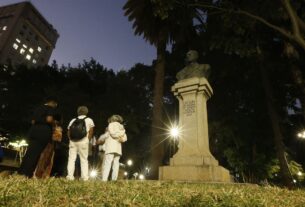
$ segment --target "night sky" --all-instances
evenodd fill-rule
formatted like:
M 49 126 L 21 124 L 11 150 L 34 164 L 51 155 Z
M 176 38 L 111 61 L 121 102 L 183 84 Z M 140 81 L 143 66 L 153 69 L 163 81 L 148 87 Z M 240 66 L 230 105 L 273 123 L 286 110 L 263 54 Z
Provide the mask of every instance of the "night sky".
M 136 63 L 141 63 L 150 64 L 155 57 L 155 49 L 140 37 L 133 34 L 132 25 L 124 15 L 122 8 L 127 0 L 32 0 L 30 1 L 57 30 L 60 36 L 57 42 L 56 47 L 50 59 L 50 63 L 55 59 L 59 65 L 71 63 L 72 67 L 80 63 L 85 59 L 88 60 L 92 57 L 107 68 L 111 68 L 115 70 L 128 69 Z M 20 2 L 22 0 L 0 0 L 0 6 Z

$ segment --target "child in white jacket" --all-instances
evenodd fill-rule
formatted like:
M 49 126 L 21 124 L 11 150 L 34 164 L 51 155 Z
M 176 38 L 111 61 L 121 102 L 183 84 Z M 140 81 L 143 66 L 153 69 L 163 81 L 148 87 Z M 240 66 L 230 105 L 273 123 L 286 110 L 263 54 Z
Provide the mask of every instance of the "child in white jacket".
M 102 170 L 102 179 L 103 181 L 107 181 L 109 176 L 109 173 L 112 166 L 112 173 L 111 180 L 115 181 L 117 179 L 119 171 L 119 160 L 122 154 L 122 143 L 127 141 L 127 138 L 124 127 L 121 123 L 123 122 L 123 118 L 121 116 L 117 115 L 112 115 L 108 120 L 109 125 L 108 126 L 107 131 L 102 135 L 100 137 L 97 142 L 97 144 L 103 144 L 104 142 L 105 155 Z

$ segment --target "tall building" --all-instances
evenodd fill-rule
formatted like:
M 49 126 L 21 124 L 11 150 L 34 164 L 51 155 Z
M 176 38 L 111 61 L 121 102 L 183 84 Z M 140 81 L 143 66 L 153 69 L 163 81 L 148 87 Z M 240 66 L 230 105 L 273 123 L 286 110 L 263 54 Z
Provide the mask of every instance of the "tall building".
M 30 67 L 44 65 L 48 64 L 49 59 L 56 44 L 59 35 L 53 27 L 39 12 L 30 2 L 23 2 L 0 7 L 0 64 L 8 64 L 10 63 L 14 66 L 21 64 L 24 64 Z

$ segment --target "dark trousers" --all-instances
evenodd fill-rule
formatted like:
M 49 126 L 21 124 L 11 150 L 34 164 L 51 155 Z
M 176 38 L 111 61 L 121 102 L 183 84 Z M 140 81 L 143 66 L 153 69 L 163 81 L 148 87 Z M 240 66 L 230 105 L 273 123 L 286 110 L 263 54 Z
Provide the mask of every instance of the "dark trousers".
M 29 144 L 29 146 L 25 155 L 23 159 L 20 167 L 18 171 L 19 174 L 24 175 L 28 177 L 33 177 L 33 174 L 35 170 L 39 159 L 42 152 L 48 143 L 47 141 L 41 141 L 31 140 Z

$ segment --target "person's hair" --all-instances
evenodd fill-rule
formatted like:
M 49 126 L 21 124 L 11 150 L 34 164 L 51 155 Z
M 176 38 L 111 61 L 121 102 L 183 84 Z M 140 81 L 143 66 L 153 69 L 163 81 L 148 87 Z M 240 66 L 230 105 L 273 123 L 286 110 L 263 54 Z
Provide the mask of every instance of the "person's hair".
M 123 119 L 120 115 L 112 115 L 112 116 L 108 118 L 108 123 L 115 122 L 123 123 L 124 120 Z
M 46 97 L 44 101 L 46 102 L 44 103 L 53 102 L 58 103 L 58 98 L 54 96 L 49 96 L 47 97 Z
M 79 116 L 83 115 L 87 115 L 89 111 L 87 107 L 85 106 L 79 106 L 77 110 L 77 113 Z

